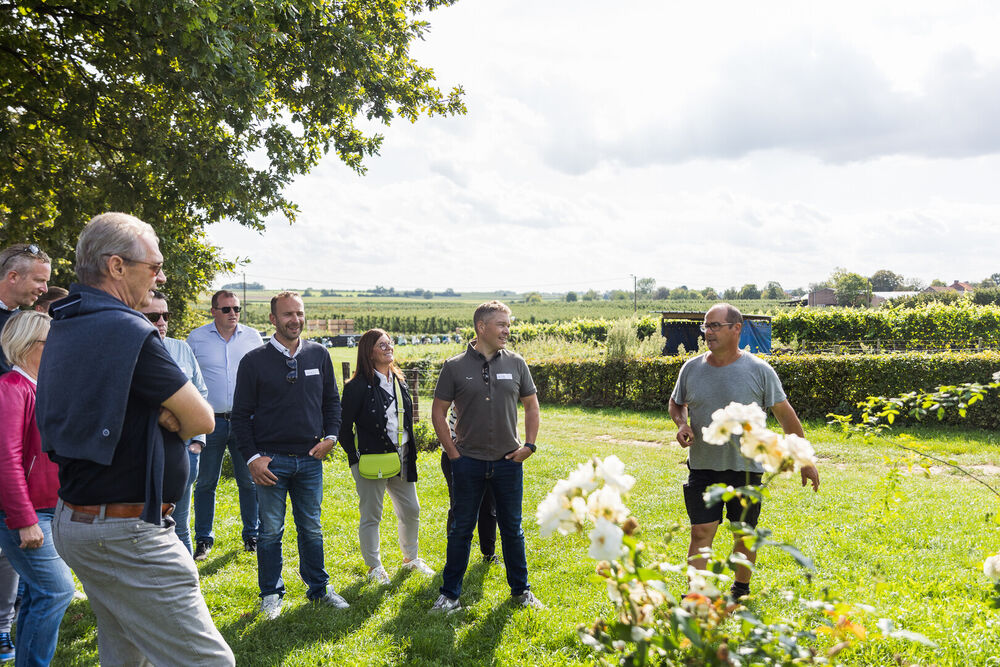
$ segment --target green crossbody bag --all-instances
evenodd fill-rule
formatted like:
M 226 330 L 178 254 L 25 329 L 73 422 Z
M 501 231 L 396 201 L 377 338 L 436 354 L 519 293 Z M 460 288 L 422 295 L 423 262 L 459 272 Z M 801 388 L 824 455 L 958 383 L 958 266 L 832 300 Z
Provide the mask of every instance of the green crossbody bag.
M 401 473 L 401 456 L 396 452 L 375 454 L 364 454 L 359 456 L 359 474 L 365 479 L 388 479 Z M 395 402 L 397 407 L 397 420 L 398 426 L 397 443 L 401 438 L 404 423 L 403 416 L 402 404 L 398 393 L 395 378 L 393 384 Z
M 390 478 L 400 473 L 401 469 L 401 463 L 399 454 L 395 452 L 390 453 L 372 454 L 364 454 L 359 457 L 359 473 L 363 478 L 370 479 L 381 479 Z

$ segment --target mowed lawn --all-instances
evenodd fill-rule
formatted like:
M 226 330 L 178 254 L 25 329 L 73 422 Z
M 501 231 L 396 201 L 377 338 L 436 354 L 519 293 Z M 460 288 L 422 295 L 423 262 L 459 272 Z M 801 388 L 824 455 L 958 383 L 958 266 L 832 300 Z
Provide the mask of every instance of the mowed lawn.
M 554 483 L 587 457 L 616 453 L 638 480 L 627 504 L 641 523 L 643 540 L 677 562 L 687 550 L 685 538 L 664 545 L 662 539 L 671 524 L 687 525 L 680 487 L 686 475 L 683 452 L 672 442 L 675 428 L 665 414 L 543 406 L 539 451 L 525 463 L 524 526 L 532 588 L 549 609 L 537 611 L 512 608 L 502 566 L 483 566 L 475 545 L 462 596 L 463 611 L 447 616 L 428 615 L 442 580 L 401 571 L 394 518 L 388 499 L 382 526 L 383 562 L 394 580 L 384 589 L 367 581 L 357 541 L 358 510 L 353 483 L 340 448 L 326 466 L 323 514 L 327 568 L 333 584 L 352 605 L 345 611 L 308 604 L 298 575 L 294 528 L 289 515 L 284 543 L 286 602 L 282 616 L 271 622 L 258 615 L 256 557 L 242 552 L 235 482 L 227 478 L 220 487 L 216 546 L 200 568 L 203 591 L 216 623 L 242 665 L 393 664 L 422 665 L 591 665 L 591 655 L 577 640 L 575 628 L 613 610 L 603 587 L 587 581 L 595 566 L 587 555 L 588 540 L 582 535 L 540 537 L 533 511 Z M 874 631 L 879 618 L 893 619 L 897 626 L 927 635 L 937 648 L 877 638 L 840 653 L 837 659 L 849 664 L 983 664 L 1000 654 L 1000 616 L 988 606 L 993 587 L 981 572 L 982 559 L 1000 550 L 997 497 L 970 479 L 936 467 L 928 478 L 918 471 L 904 474 L 897 485 L 887 484 L 885 457 L 902 453 L 885 444 L 872 445 L 842 436 L 819 422 L 805 426 L 821 457 L 821 493 L 815 494 L 784 478 L 773 486 L 761 523 L 814 559 L 817 569 L 810 581 L 784 553 L 766 549 L 759 557 L 752 604 L 764 615 L 815 619 L 815 614 L 786 601 L 779 591 L 786 588 L 818 596 L 822 588 L 846 602 L 872 606 L 854 619 Z M 444 565 L 447 495 L 438 452 L 420 456 L 421 555 L 438 573 Z M 915 430 L 917 441 L 967 466 L 997 487 L 1000 452 L 997 435 L 980 431 L 932 429 Z M 86 601 L 74 601 L 63 623 L 55 665 L 96 665 L 96 626 Z M 684 578 L 677 574 L 672 589 L 679 595 L 685 590 Z M 729 547 L 721 531 L 717 547 Z

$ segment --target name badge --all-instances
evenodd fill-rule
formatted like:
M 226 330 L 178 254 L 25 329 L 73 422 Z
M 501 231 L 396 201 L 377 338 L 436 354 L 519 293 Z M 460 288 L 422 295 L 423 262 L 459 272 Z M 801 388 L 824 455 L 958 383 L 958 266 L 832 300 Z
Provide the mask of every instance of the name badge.
M 305 369 L 304 371 L 304 375 L 306 376 L 310 376 L 319 375 L 320 373 L 319 369 L 315 368 L 311 369 Z
M 496 375 L 496 379 L 499 380 L 512 380 L 513 378 L 512 374 L 510 373 L 497 373 Z

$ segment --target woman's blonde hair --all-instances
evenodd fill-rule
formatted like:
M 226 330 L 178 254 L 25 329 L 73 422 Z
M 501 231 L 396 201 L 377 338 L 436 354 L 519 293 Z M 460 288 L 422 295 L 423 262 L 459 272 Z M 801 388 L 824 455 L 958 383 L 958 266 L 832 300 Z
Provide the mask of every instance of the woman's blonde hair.
M 24 366 L 25 360 L 29 350 L 35 341 L 45 339 L 49 329 L 51 317 L 47 314 L 32 310 L 26 310 L 15 313 L 7 322 L 0 336 L 0 345 L 8 361 L 13 365 Z

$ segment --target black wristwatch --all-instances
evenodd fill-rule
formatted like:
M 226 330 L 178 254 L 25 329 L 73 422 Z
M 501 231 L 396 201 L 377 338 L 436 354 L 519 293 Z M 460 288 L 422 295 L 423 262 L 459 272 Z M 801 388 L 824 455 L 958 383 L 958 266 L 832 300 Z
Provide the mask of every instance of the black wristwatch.
M 533 443 L 526 442 L 522 445 L 528 448 L 533 452 L 531 453 L 535 453 L 537 449 L 536 445 Z

